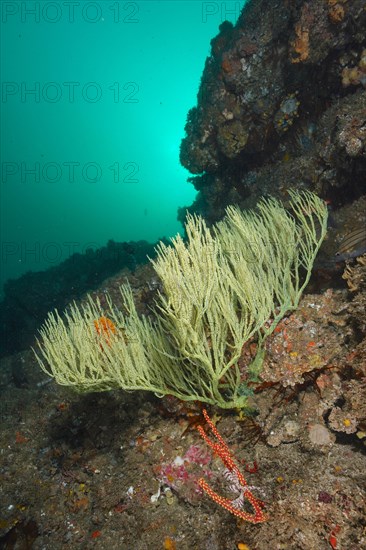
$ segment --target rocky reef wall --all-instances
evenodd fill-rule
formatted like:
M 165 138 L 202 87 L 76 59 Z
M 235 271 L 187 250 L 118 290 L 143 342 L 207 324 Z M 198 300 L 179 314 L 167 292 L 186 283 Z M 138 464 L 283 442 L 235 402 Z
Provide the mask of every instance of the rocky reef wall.
M 189 111 L 180 156 L 181 162 L 194 176 L 189 180 L 199 192 L 196 201 L 188 210 L 203 214 L 207 220 L 213 222 L 222 217 L 226 205 L 232 203 L 242 206 L 252 205 L 260 195 L 269 194 L 285 199 L 286 189 L 303 187 L 313 190 L 337 206 L 357 198 L 365 192 L 366 154 L 366 11 L 364 0 L 298 0 L 294 1 L 252 0 L 246 4 L 235 26 L 227 22 L 222 23 L 219 34 L 211 41 L 211 55 L 206 59 L 196 106 Z M 186 212 L 185 208 L 178 214 L 183 222 Z

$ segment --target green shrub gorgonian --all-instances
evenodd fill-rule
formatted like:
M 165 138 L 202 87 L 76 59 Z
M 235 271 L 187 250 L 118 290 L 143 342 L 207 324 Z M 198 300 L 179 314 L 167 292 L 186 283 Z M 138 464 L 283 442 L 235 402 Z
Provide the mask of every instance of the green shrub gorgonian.
M 302 293 L 309 280 L 314 260 L 326 233 L 327 207 L 323 201 L 310 192 L 291 192 L 290 209 L 286 209 L 275 199 L 261 199 L 256 211 L 243 211 L 229 206 L 225 218 L 210 230 L 200 216 L 189 216 L 186 227 L 187 243 L 179 236 L 172 239 L 172 246 L 158 245 L 156 258 L 152 263 L 161 280 L 163 289 L 158 297 L 154 318 L 140 317 L 137 313 L 129 284 L 122 285 L 121 292 L 125 313 L 117 309 L 108 297 L 108 307 L 103 309 L 98 301 L 89 300 L 84 306 L 72 305 L 61 317 L 57 311 L 50 313 L 41 330 L 36 354 L 42 369 L 59 383 L 83 392 L 121 388 L 125 390 L 149 390 L 160 396 L 171 394 L 185 401 L 196 400 L 225 408 L 246 407 L 246 378 L 258 376 L 264 356 L 264 342 L 286 313 L 297 308 Z M 238 364 L 243 344 L 253 337 L 257 343 L 257 355 L 245 374 L 240 371 Z

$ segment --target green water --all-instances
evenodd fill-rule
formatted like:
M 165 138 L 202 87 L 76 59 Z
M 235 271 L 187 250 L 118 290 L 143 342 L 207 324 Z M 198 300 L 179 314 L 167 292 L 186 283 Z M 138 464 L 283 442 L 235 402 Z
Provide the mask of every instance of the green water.
M 2 2 L 2 86 L 1 157 L 2 171 L 1 194 L 1 283 L 30 270 L 36 271 L 64 261 L 71 253 L 102 246 L 110 239 L 121 241 L 144 239 L 153 242 L 161 237 L 173 235 L 182 228 L 176 219 L 178 207 L 191 204 L 196 192 L 186 181 L 189 174 L 180 166 L 178 156 L 187 113 L 194 104 L 205 60 L 210 51 L 210 42 L 224 19 L 236 21 L 244 2 L 173 1 L 113 2 Z

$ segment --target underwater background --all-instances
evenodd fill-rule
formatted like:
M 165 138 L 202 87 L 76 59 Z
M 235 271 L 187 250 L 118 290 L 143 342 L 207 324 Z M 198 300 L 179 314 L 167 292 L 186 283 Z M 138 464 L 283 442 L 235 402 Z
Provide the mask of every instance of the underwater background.
M 30 270 L 37 271 L 59 264 L 73 254 L 103 247 L 110 238 L 116 241 L 146 240 L 152 243 L 163 237 L 172 236 L 183 229 L 177 218 L 177 208 L 193 203 L 196 192 L 187 182 L 188 173 L 179 162 L 179 149 L 188 110 L 195 101 L 206 56 L 209 52 L 211 39 L 224 19 L 236 21 L 244 2 L 232 2 L 226 6 L 190 1 L 148 1 L 138 2 L 82 2 L 78 4 L 39 2 L 2 2 L 2 89 L 1 146 L 2 172 L 1 201 L 1 230 L 2 250 L 0 284 Z

